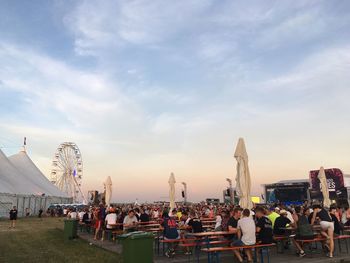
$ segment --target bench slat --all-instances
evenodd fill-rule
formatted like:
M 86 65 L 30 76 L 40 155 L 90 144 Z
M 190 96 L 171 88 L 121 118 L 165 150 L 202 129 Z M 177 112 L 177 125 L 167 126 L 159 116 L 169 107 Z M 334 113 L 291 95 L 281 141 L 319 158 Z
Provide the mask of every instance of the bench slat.
M 208 253 L 213 252 L 229 251 L 234 250 L 244 249 L 259 248 L 264 248 L 276 246 L 276 244 L 274 243 L 270 244 L 259 244 L 248 246 L 241 246 L 227 247 L 223 247 L 205 248 L 201 249 L 201 251 L 208 252 Z

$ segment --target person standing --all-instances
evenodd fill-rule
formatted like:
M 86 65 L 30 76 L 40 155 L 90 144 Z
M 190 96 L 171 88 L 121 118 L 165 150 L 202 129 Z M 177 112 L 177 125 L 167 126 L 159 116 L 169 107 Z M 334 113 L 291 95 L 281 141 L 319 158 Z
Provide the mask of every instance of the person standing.
M 11 223 L 9 228 L 15 228 L 17 217 L 18 212 L 16 206 L 12 206 L 14 207 L 10 210 L 9 214 L 10 216 L 10 221 Z
M 38 217 L 41 218 L 42 217 L 43 209 L 41 208 L 40 207 Z
M 319 218 L 321 229 L 321 235 L 325 237 L 329 246 L 329 252 L 327 255 L 328 257 L 333 258 L 334 246 L 334 223 L 331 216 L 327 210 L 319 205 L 315 205 L 313 211 L 314 209 L 314 212 L 311 225 L 312 223 L 313 225 L 316 220 L 316 218 Z

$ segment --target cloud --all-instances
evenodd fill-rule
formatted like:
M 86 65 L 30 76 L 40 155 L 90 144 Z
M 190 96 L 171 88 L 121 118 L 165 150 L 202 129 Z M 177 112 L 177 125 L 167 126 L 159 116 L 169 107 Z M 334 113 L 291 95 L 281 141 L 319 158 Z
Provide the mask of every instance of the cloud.
M 88 1 L 83 1 L 78 5 L 74 11 L 65 18 L 66 25 L 76 37 L 75 46 L 78 54 L 94 54 L 95 50 L 100 48 L 125 46 L 126 44 L 137 45 L 143 45 L 143 47 L 154 47 L 158 44 L 167 40 L 183 30 L 192 26 L 187 23 L 188 19 L 195 17 L 210 5 L 210 1 L 201 1 L 195 0 L 183 2 L 174 2 L 170 5 L 165 1 L 123 1 L 101 1 L 93 4 Z
M 89 126 L 93 123 L 98 123 L 100 118 L 111 113 L 115 116 L 124 116 L 129 110 L 133 111 L 133 103 L 125 96 L 120 91 L 118 86 L 115 82 L 111 83 L 106 76 L 100 73 L 95 73 L 81 70 L 70 66 L 63 62 L 29 50 L 20 49 L 14 46 L 2 44 L 0 54 L 1 65 L 0 74 L 4 88 L 20 92 L 28 103 L 31 103 L 33 107 L 37 108 L 37 114 L 41 114 L 41 111 L 53 110 L 62 114 L 65 118 L 69 119 L 72 125 L 81 126 Z

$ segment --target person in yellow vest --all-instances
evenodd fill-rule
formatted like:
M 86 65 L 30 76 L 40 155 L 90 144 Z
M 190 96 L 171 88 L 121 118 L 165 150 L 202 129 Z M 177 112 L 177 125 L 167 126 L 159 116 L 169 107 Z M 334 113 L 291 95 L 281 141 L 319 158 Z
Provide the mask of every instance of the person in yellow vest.
M 266 214 L 267 218 L 271 221 L 272 225 L 272 229 L 274 226 L 274 225 L 276 218 L 278 218 L 280 215 L 274 211 L 274 208 L 269 208 L 271 209 L 266 209 Z

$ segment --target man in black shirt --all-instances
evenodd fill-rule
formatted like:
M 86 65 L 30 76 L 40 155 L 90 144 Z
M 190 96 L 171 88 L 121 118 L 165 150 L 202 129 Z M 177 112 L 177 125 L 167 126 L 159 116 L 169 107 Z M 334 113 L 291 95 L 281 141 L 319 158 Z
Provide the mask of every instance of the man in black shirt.
M 273 230 L 273 233 L 276 235 L 285 235 L 289 233 L 283 228 L 286 228 L 287 225 L 291 223 L 291 222 L 287 217 L 287 211 L 282 209 L 280 212 L 280 217 L 278 217 L 276 218 Z
M 341 227 L 340 223 L 336 215 L 336 207 L 331 207 L 330 210 L 330 214 L 331 218 L 334 223 L 334 234 L 339 235 L 340 235 Z
M 242 209 L 238 207 L 237 207 L 231 212 L 231 216 L 229 219 L 227 224 L 228 226 L 228 231 L 232 233 L 234 233 L 234 235 L 230 235 L 229 238 L 232 239 L 232 245 L 235 246 L 240 245 L 241 241 L 239 240 L 237 235 L 238 229 L 237 227 L 239 219 L 241 218 Z M 239 261 L 242 262 L 242 258 L 239 251 L 237 250 L 233 250 L 233 252 Z
M 257 243 L 262 244 L 271 244 L 273 241 L 273 235 L 272 224 L 270 220 L 265 216 L 265 211 L 263 207 L 257 207 L 255 211 L 256 218 L 257 220 L 256 227 L 256 231 L 258 234 L 257 239 Z
M 192 229 L 193 234 L 194 233 L 198 233 L 203 232 L 203 228 L 201 220 L 197 217 L 195 212 L 193 210 L 191 213 L 191 218 L 188 223 L 188 227 L 189 225 Z
M 12 208 L 9 213 L 10 217 L 10 223 L 11 221 L 10 228 L 15 228 L 15 226 L 17 218 L 17 214 L 18 212 L 16 206 L 13 206 L 13 210 Z
M 140 222 L 149 222 L 150 220 L 150 218 L 148 214 L 146 213 L 144 209 L 141 209 L 140 219 L 139 217 Z
M 227 224 L 228 226 L 228 231 L 234 233 L 234 239 L 237 239 L 237 234 L 236 236 L 237 231 L 237 227 L 238 221 L 241 217 L 241 215 L 242 209 L 237 207 L 231 212 L 231 217 L 229 219 Z

